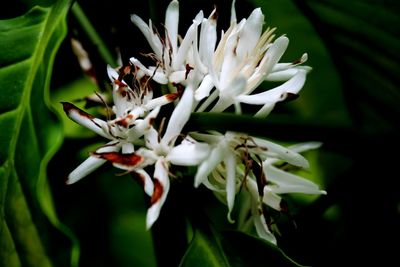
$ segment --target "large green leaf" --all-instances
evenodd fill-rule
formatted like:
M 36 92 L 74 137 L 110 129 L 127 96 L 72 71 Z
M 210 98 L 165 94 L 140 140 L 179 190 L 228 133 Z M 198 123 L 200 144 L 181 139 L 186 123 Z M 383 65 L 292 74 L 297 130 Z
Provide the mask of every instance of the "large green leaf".
M 12 267 L 17 266 L 53 266 L 49 256 L 51 237 L 45 229 L 48 218 L 56 227 L 64 229 L 58 221 L 53 208 L 46 176 L 46 164 L 58 148 L 62 140 L 62 130 L 56 117 L 50 113 L 48 107 L 49 101 L 48 92 L 54 57 L 59 46 L 66 33 L 65 19 L 70 4 L 70 0 L 60 0 L 50 7 L 36 7 L 21 17 L 0 21 L 0 139 L 0 265 Z M 52 253 L 56 250 L 53 245 Z
M 400 43 L 398 36 L 400 29 L 400 18 L 398 14 L 400 7 L 398 1 L 373 1 L 355 0 L 351 1 L 341 0 L 303 0 L 301 1 L 294 1 L 302 12 L 306 15 L 321 37 L 329 51 L 340 75 L 343 83 L 343 90 L 349 109 L 355 120 L 364 130 L 380 132 L 392 129 L 397 123 L 400 112 L 399 104 L 400 98 L 400 90 L 398 90 L 400 68 L 398 63 L 400 59 L 399 53 Z
M 203 267 L 230 267 L 253 266 L 289 267 L 300 266 L 288 257 L 277 247 L 265 241 L 237 231 L 225 231 L 221 233 L 208 226 L 203 225 L 199 228 L 196 228 L 193 239 L 180 265 L 182 267 L 188 266 L 193 267 L 199 266 Z

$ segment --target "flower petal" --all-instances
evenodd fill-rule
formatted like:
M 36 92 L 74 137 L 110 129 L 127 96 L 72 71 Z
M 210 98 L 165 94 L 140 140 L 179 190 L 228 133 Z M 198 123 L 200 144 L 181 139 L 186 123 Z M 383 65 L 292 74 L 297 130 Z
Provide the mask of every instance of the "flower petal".
M 207 179 L 207 177 L 218 165 L 222 161 L 226 154 L 226 150 L 225 146 L 227 146 L 222 142 L 216 146 L 211 152 L 209 156 L 206 160 L 202 162 L 198 168 L 197 172 L 195 176 L 194 181 L 195 182 L 194 186 L 197 187 L 205 180 Z
M 208 144 L 196 142 L 194 143 L 184 140 L 181 144 L 172 148 L 168 154 L 166 158 L 168 161 L 175 165 L 184 166 L 192 166 L 197 165 L 201 162 L 208 156 L 210 152 L 210 148 Z
M 70 103 L 66 102 L 61 102 L 63 106 L 63 109 L 70 119 L 83 126 L 93 131 L 99 135 L 109 139 L 113 139 L 110 134 L 104 130 L 108 127 L 106 122 L 102 120 L 98 119 L 82 110 Z
M 137 27 L 140 30 L 147 40 L 152 49 L 159 58 L 161 58 L 162 54 L 162 45 L 160 40 L 158 36 L 153 32 L 152 27 L 151 21 L 150 21 L 148 26 L 139 16 L 135 15 L 131 15 L 131 20 Z
M 166 164 L 163 159 L 159 159 L 155 165 L 154 180 L 154 191 L 152 195 L 151 201 L 151 205 L 147 212 L 146 223 L 147 229 L 151 228 L 151 227 L 158 218 L 162 207 L 166 199 L 169 190 L 170 184 L 168 174 L 168 170 Z
M 226 171 L 226 189 L 228 212 L 227 218 L 231 223 L 235 223 L 234 222 L 231 217 L 231 213 L 233 209 L 235 200 L 236 188 L 236 161 L 235 157 L 233 153 L 226 153 L 225 157 L 223 161 L 225 165 Z
M 147 172 L 142 169 L 139 169 L 133 172 L 132 173 L 132 174 L 142 185 L 146 194 L 151 197 L 153 194 L 154 190 L 154 186 L 153 182 L 151 178 L 147 173 Z
M 69 174 L 67 179 L 66 184 L 70 185 L 78 181 L 88 175 L 94 171 L 106 162 L 106 160 L 97 157 L 91 156 L 87 159 Z M 107 152 L 118 151 L 120 147 L 116 145 L 115 142 L 111 142 L 98 149 L 97 152 Z
M 264 92 L 256 94 L 250 95 L 242 95 L 237 97 L 237 100 L 243 103 L 261 105 L 282 101 L 286 98 L 288 94 L 296 94 L 300 91 L 304 84 L 306 79 L 306 72 L 301 70 L 288 81 L 283 84 L 279 86 Z
M 267 157 L 271 157 L 280 159 L 285 161 L 293 165 L 298 166 L 304 168 L 308 168 L 309 166 L 308 162 L 302 155 L 282 146 L 272 142 L 265 139 L 264 139 L 253 137 L 253 139 L 257 145 L 262 150 L 258 153 L 261 155 L 265 155 Z
M 167 8 L 166 12 L 165 23 L 166 30 L 169 37 L 169 41 L 171 42 L 172 47 L 172 51 L 174 55 L 177 53 L 178 30 L 179 18 L 179 2 L 175 0 L 174 0 L 172 1 L 171 1 Z
M 318 185 L 308 180 L 294 174 L 286 172 L 275 167 L 267 164 L 263 164 L 263 169 L 268 181 L 269 181 L 277 185 L 275 187 L 271 185 L 271 190 L 275 193 L 279 194 L 290 193 L 318 194 L 326 194 L 326 192 L 319 189 Z
M 162 139 L 162 143 L 169 144 L 175 140 L 181 132 L 186 123 L 189 119 L 191 112 L 193 104 L 194 98 L 194 94 L 192 86 L 187 86 L 185 89 L 183 94 L 179 102 L 172 113 L 165 133 Z

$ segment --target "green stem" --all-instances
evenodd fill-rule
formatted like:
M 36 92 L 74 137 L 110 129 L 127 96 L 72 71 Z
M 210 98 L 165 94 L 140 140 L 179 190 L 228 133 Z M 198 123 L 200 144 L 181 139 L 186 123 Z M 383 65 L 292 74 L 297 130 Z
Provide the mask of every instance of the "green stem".
M 98 49 L 100 55 L 106 63 L 112 66 L 112 67 L 116 67 L 118 66 L 117 62 L 112 54 L 107 47 L 87 17 L 82 9 L 77 2 L 75 2 L 72 7 L 72 12 L 75 17 L 89 38 Z

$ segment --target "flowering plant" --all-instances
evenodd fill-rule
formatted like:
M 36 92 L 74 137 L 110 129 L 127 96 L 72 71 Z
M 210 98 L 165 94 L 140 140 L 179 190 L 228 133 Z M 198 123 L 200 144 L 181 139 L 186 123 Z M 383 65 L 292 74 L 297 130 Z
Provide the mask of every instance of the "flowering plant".
M 356 243 L 365 252 L 374 249 L 369 243 L 381 244 L 380 235 L 365 235 L 372 229 L 395 232 L 389 226 L 398 220 L 393 211 L 398 201 L 391 192 L 396 186 L 376 191 L 377 182 L 393 176 L 385 166 L 395 166 L 391 157 L 373 157 L 362 149 L 373 148 L 374 154 L 387 155 L 382 148 L 393 148 L 398 136 L 389 121 L 397 119 L 395 70 L 396 54 L 396 17 L 380 4 L 337 1 L 266 2 L 254 0 L 208 4 L 174 0 L 168 3 L 115 1 L 111 6 L 87 1 L 74 4 L 71 0 L 18 0 L 0 11 L 0 145 L 0 266 L 63 266 L 70 259 L 71 266 L 164 266 L 262 266 L 266 264 L 276 266 L 296 265 L 283 251 L 301 263 L 326 266 L 327 258 L 332 265 L 338 265 Z M 385 211 L 375 220 L 365 219 L 375 207 Z M 346 104 L 358 127 L 351 130 Z M 370 199 L 370 192 L 374 192 L 374 199 L 365 206 L 365 199 Z M 60 110 L 58 118 L 51 112 L 52 108 Z

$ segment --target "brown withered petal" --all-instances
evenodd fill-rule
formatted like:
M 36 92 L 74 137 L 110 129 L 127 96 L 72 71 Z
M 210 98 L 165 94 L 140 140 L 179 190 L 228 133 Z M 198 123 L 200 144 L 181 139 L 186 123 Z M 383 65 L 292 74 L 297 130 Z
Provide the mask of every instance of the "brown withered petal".
M 143 157 L 135 153 L 123 154 L 119 152 L 109 152 L 99 153 L 95 152 L 91 155 L 104 159 L 105 159 L 115 164 L 126 167 L 130 168 L 134 167 L 138 165 L 144 161 Z
M 160 200 L 162 195 L 164 191 L 163 185 L 162 185 L 158 179 L 154 179 L 154 190 L 153 194 L 151 198 L 151 205 L 152 205 L 156 203 Z

